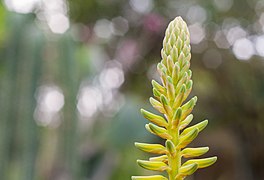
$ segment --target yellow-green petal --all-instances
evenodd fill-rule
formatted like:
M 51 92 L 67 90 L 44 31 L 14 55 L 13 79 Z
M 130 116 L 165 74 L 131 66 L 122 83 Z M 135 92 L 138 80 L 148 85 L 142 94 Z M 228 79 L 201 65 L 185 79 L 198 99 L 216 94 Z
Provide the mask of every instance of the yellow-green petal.
M 136 142 L 135 145 L 137 148 L 143 151 L 156 154 L 165 154 L 167 151 L 165 147 L 159 144 L 155 144 L 141 143 Z
M 185 119 L 180 122 L 180 126 L 179 129 L 181 130 L 188 126 L 193 119 L 193 115 L 191 114 L 189 115 L 185 118 Z
M 160 96 L 160 101 L 162 104 L 165 110 L 168 115 L 172 115 L 172 108 L 170 107 L 169 100 L 163 95 Z
M 183 157 L 188 158 L 190 158 L 200 156 L 206 153 L 207 151 L 208 153 L 209 147 L 200 147 L 198 148 L 186 148 L 181 152 Z
M 207 125 L 208 124 L 208 120 L 205 120 L 199 123 L 197 123 L 197 124 L 185 129 L 181 134 L 183 136 L 191 131 L 196 128 L 197 128 L 199 132 L 203 130 Z
M 166 147 L 168 151 L 171 155 L 171 156 L 175 157 L 176 153 L 176 148 L 172 141 L 171 140 L 167 140 L 166 143 Z
M 179 107 L 180 105 L 181 107 L 181 105 L 184 100 L 184 95 L 186 91 L 186 86 L 184 83 L 181 88 L 174 101 L 173 105 L 173 109 L 175 109 Z
M 158 156 L 149 158 L 149 161 L 157 161 L 166 162 L 164 163 L 168 162 L 168 156 L 166 155 L 160 155 L 162 156 Z
M 160 126 L 167 127 L 168 124 L 166 120 L 162 117 L 158 115 L 152 113 L 143 109 L 141 109 L 141 114 L 147 119 L 151 122 L 152 122 Z
M 149 170 L 160 171 L 164 171 L 170 168 L 163 162 L 157 161 L 149 161 L 141 160 L 137 160 L 137 163 L 142 167 Z
M 152 83 L 151 81 L 153 88 L 157 89 L 160 93 L 165 94 L 166 94 L 166 91 L 164 87 L 154 80 L 152 80 Z
M 178 127 L 179 122 L 181 118 L 182 112 L 181 108 L 179 108 L 181 107 L 177 108 L 173 116 L 172 123 L 172 127 L 174 130 L 177 126 Z
M 185 135 L 184 136 L 180 136 L 179 143 L 177 147 L 179 148 L 183 148 L 185 147 L 194 140 L 197 136 L 199 131 L 197 127 L 196 129 L 194 129 Z
M 132 176 L 132 180 L 169 180 L 165 177 L 160 175 L 154 175 L 150 176 Z
M 180 170 L 179 171 L 179 175 L 181 176 L 185 176 L 193 174 L 198 168 L 198 164 L 194 163 L 190 164 L 181 166 Z
M 151 123 L 149 123 L 148 126 L 151 131 L 152 132 L 156 135 L 164 139 L 172 139 L 171 135 L 168 134 L 168 131 L 164 128 L 158 126 Z
M 162 104 L 157 100 L 151 97 L 150 98 L 149 100 L 150 102 L 153 107 L 154 108 L 159 111 L 159 112 L 164 114 L 165 112 L 165 111 Z
M 183 164 L 184 165 L 182 166 L 191 164 L 196 163 L 198 166 L 198 168 L 204 168 L 209 166 L 215 163 L 217 159 L 216 155 L 215 157 L 206 158 L 200 159 L 195 159 L 189 160 Z
M 196 96 L 194 97 L 182 106 L 182 111 L 183 111 L 182 115 L 182 119 L 185 119 L 192 111 L 197 101 L 197 97 Z

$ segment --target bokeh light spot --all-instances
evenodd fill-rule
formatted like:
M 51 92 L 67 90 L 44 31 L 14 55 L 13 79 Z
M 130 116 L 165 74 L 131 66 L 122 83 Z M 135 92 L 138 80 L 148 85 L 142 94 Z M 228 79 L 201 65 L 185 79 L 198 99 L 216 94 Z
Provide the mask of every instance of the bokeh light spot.
M 86 86 L 88 87 L 83 87 L 80 91 L 79 95 L 78 96 L 78 101 L 77 106 L 78 110 L 82 116 L 90 118 L 91 117 L 96 113 L 99 107 L 102 103 L 102 95 L 100 91 L 100 90 L 95 87 Z
M 24 14 L 32 12 L 36 6 L 40 3 L 40 0 L 4 0 L 4 2 L 7 8 L 12 11 L 19 13 L 24 13 Z
M 192 44 L 199 44 L 205 37 L 205 31 L 201 24 L 197 23 L 194 24 L 189 26 L 190 36 L 191 37 L 190 40 Z
M 106 39 L 110 38 L 112 34 L 110 28 L 111 30 L 111 22 L 109 20 L 105 19 L 101 19 L 97 21 L 96 22 L 94 28 L 95 33 L 98 37 L 102 38 L 106 38 Z
M 239 26 L 235 26 L 235 27 L 229 29 L 227 33 L 226 37 L 229 43 L 229 44 L 233 45 L 236 40 L 239 39 L 246 37 L 247 33 L 243 28 Z
M 237 59 L 238 58 L 240 60 L 249 60 L 254 54 L 254 49 L 253 44 L 250 40 L 246 38 L 241 38 L 243 39 L 238 39 L 234 44 L 233 48 L 233 52 Z
M 115 35 L 123 36 L 127 31 L 128 31 L 129 27 L 127 19 L 124 18 L 120 16 L 119 17 L 113 18 L 111 24 L 111 32 Z
M 256 50 L 258 54 L 259 55 L 263 57 L 264 57 L 264 35 L 260 36 L 256 38 L 256 45 L 255 43 L 256 46 Z
M 60 34 L 62 34 L 67 31 L 70 26 L 70 25 L 68 17 L 63 14 L 55 14 L 49 17 L 51 18 L 48 20 L 48 24 L 52 32 Z
M 219 30 L 215 33 L 214 40 L 214 41 L 216 45 L 218 48 L 227 49 L 231 46 L 230 45 L 227 39 L 226 38 L 226 37 L 223 31 Z
M 34 117 L 38 125 L 44 126 L 57 127 L 60 123 L 60 118 L 59 111 L 63 108 L 64 104 L 64 96 L 60 88 L 56 86 L 46 85 L 42 85 L 44 86 L 39 87 L 36 96 L 37 102 L 37 106 L 34 113 Z
M 117 88 L 121 86 L 123 84 L 124 80 L 124 74 L 122 69 L 118 67 L 111 67 L 104 69 L 101 73 L 99 78 L 100 82 L 100 83 L 104 88 L 108 88 L 112 89 L 113 88 Z
M 150 12 L 153 7 L 153 0 L 130 0 L 130 2 L 129 2 L 131 7 L 132 7 L 133 10 L 139 13 L 144 13 L 142 14 Z
M 225 12 L 229 10 L 230 10 L 233 5 L 233 0 L 213 0 L 213 4 L 214 6 L 218 11 Z
M 205 22 L 207 18 L 207 14 L 205 9 L 202 7 L 198 5 L 197 5 L 190 7 L 190 8 L 187 13 L 187 17 L 188 21 L 192 24 L 195 23 L 203 23 Z

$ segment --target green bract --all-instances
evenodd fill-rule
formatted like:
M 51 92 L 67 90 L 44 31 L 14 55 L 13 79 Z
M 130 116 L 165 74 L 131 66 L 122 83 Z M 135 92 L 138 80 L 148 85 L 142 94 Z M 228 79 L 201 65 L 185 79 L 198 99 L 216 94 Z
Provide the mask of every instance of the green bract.
M 217 157 L 206 158 L 202 159 L 195 159 L 187 160 L 183 165 L 181 161 L 182 157 L 187 158 L 191 158 L 203 155 L 210 149 L 208 147 L 186 148 L 208 124 L 208 120 L 205 120 L 195 125 L 186 128 L 191 122 L 193 118 L 192 110 L 195 105 L 197 100 L 196 96 L 185 102 L 192 89 L 193 83 L 191 79 L 192 73 L 190 69 L 189 70 L 191 57 L 190 48 L 190 35 L 186 24 L 181 17 L 176 17 L 169 25 L 166 31 L 161 52 L 162 59 L 160 63 L 158 63 L 157 68 L 162 84 L 159 83 L 153 80 L 152 82 L 154 98 L 150 98 L 151 105 L 158 111 L 164 115 L 164 117 L 154 114 L 141 108 L 141 112 L 144 117 L 150 121 L 145 127 L 149 132 L 166 140 L 165 145 L 144 143 L 135 143 L 136 147 L 146 152 L 160 155 L 156 157 L 151 157 L 148 161 L 144 160 L 137 160 L 138 164 L 145 169 L 159 171 L 166 171 L 168 175 L 168 178 L 160 175 L 148 176 L 133 176 L 132 180 L 182 180 L 187 176 L 193 174 L 197 169 L 206 167 L 212 165 L 217 159 Z

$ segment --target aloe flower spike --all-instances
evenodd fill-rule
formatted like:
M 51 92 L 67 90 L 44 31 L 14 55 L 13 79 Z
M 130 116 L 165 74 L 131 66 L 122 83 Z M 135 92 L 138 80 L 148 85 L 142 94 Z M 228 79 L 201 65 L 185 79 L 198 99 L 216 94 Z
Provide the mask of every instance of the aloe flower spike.
M 209 147 L 188 148 L 188 146 L 208 124 L 208 119 L 194 125 L 189 126 L 193 118 L 192 111 L 198 98 L 195 96 L 186 101 L 192 89 L 193 83 L 191 79 L 192 73 L 190 69 L 190 61 L 191 57 L 190 46 L 190 35 L 186 24 L 181 17 L 177 17 L 172 21 L 170 22 L 166 30 L 163 42 L 163 47 L 161 51 L 162 61 L 156 66 L 160 76 L 161 83 L 152 80 L 153 92 L 154 98 L 150 97 L 150 102 L 153 107 L 164 115 L 163 116 L 152 113 L 141 108 L 141 112 L 144 117 L 150 121 L 145 127 L 151 133 L 165 139 L 165 145 L 142 143 L 135 143 L 136 147 L 148 153 L 158 154 L 158 156 L 149 158 L 149 160 L 139 160 L 137 161 L 140 166 L 146 169 L 162 172 L 163 171 L 167 172 L 167 177 L 162 175 L 142 176 L 133 176 L 131 180 L 182 180 L 191 175 L 198 169 L 207 167 L 215 163 L 218 157 L 213 157 L 198 159 L 190 159 L 182 164 L 182 158 L 192 158 L 200 156 L 208 152 Z

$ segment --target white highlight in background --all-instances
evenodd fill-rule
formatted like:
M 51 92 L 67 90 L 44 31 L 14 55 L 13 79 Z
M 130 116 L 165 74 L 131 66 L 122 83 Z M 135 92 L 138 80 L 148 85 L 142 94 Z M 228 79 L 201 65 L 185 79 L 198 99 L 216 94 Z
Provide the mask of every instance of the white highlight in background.
M 7 8 L 11 11 L 17 12 L 18 13 L 22 13 L 24 14 L 32 12 L 36 6 L 40 3 L 40 0 L 4 0 L 4 2 Z
M 205 30 L 202 26 L 202 25 L 198 23 L 194 23 L 196 24 L 193 24 L 189 26 L 190 36 L 190 40 L 191 44 L 199 44 L 205 37 Z
M 237 39 L 239 40 L 235 41 L 233 48 L 233 52 L 235 55 L 237 59 L 242 60 L 248 60 L 253 56 L 255 52 L 254 51 L 253 43 L 248 39 L 247 38 L 243 38 L 241 39 Z
M 261 36 L 260 36 L 256 38 L 256 43 L 255 41 L 256 45 L 255 43 L 257 53 L 258 55 L 264 57 L 264 35 L 263 35 Z

